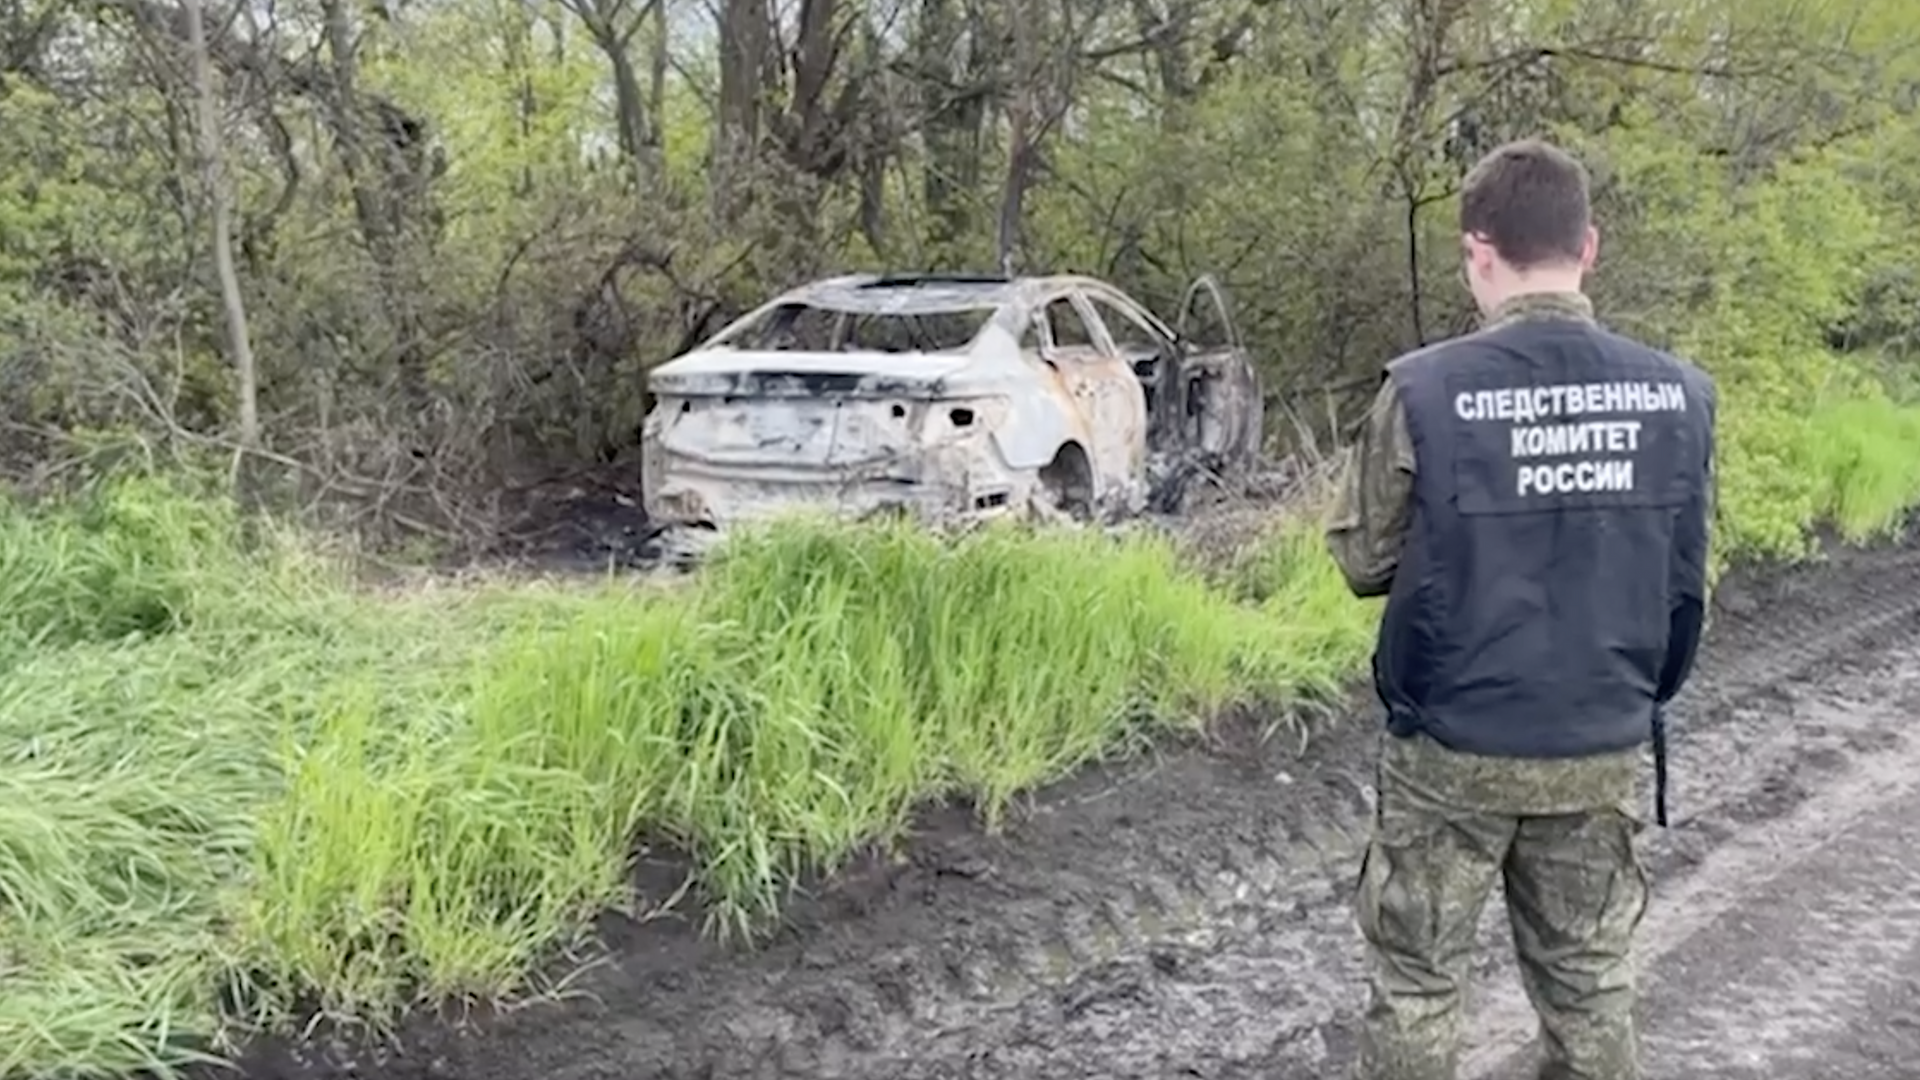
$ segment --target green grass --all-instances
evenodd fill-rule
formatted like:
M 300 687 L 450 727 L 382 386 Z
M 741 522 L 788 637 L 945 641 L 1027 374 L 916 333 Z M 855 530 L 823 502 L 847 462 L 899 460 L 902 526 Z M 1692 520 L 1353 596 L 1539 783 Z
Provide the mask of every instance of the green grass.
M 1217 589 L 1161 538 L 988 529 L 946 542 L 904 525 L 860 528 L 803 520 L 737 538 L 692 585 L 485 583 L 378 592 L 352 589 L 343 568 L 284 536 L 250 541 L 222 506 L 137 477 L 75 507 L 0 510 L 0 557 L 13 592 L 0 626 L 0 1075 L 112 1074 L 185 1062 L 194 1038 L 289 1022 L 305 1004 L 374 1022 L 423 997 L 508 994 L 596 910 L 664 901 L 628 895 L 626 868 L 636 835 L 675 842 L 694 856 L 712 932 L 738 936 L 766 927 L 797 877 L 898 837 L 915 805 L 947 795 L 971 800 L 991 824 L 1017 795 L 1094 758 L 1244 699 L 1297 702 L 1335 691 L 1367 647 L 1368 608 L 1351 605 L 1309 533 L 1298 531 L 1268 556 L 1280 588 L 1262 608 Z
M 1728 416 L 1723 410 L 1720 451 L 1719 510 L 1715 536 L 1715 574 L 1740 558 L 1794 560 L 1814 553 L 1812 524 L 1830 525 L 1847 542 L 1862 543 L 1897 529 L 1910 509 L 1920 504 L 1920 408 L 1901 406 L 1880 397 L 1829 402 L 1801 414 L 1776 409 Z
M 853 527 L 803 519 L 735 538 L 698 578 L 669 586 L 611 580 L 553 584 L 485 580 L 376 591 L 353 587 L 345 565 L 296 535 L 247 528 L 219 503 L 150 477 L 128 477 L 74 503 L 0 510 L 0 1076 L 111 1075 L 180 1065 L 227 1034 L 288 1024 L 307 1006 L 377 1023 L 425 997 L 511 995 L 598 910 L 656 905 L 668 897 L 629 895 L 627 866 L 637 836 L 673 843 L 693 855 L 709 931 L 734 938 L 767 927 L 798 877 L 899 838 L 913 808 L 931 798 L 963 798 L 995 825 L 1018 796 L 1089 761 L 1199 722 L 1234 700 L 1302 704 L 1334 694 L 1362 667 L 1378 607 L 1348 597 L 1309 522 L 1279 522 L 1215 566 L 1196 567 L 1163 538 L 988 528 L 944 542 L 905 525 Z M 1735 509 L 1793 496 L 1858 539 L 1883 531 L 1920 498 L 1920 414 L 1876 402 L 1816 411 L 1765 448 L 1792 470 L 1734 467 Z
M 1832 521 L 1847 540 L 1861 542 L 1886 533 L 1898 526 L 1908 509 L 1920 504 L 1920 410 L 1903 408 L 1883 399 L 1837 403 L 1816 413 L 1808 426 L 1804 451 L 1808 458 L 1804 471 L 1822 482 L 1817 489 L 1816 516 Z

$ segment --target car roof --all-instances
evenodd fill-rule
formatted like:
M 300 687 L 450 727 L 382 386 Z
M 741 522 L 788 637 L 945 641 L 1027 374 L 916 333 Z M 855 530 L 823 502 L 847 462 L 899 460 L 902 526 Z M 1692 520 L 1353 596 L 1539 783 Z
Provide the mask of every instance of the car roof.
M 1077 275 L 1046 275 L 1012 276 L 958 272 L 914 272 L 845 275 L 814 281 L 775 297 L 773 304 L 801 303 L 840 311 L 907 314 L 958 311 L 983 308 L 1001 308 L 1036 302 L 1043 296 L 1072 288 L 1090 288 L 1096 291 L 1119 292 L 1109 284 Z

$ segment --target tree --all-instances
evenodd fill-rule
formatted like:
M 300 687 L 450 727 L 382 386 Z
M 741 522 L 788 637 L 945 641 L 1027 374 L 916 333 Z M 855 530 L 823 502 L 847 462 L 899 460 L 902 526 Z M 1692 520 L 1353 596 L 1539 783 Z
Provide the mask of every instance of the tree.
M 183 0 L 194 86 L 201 176 L 209 210 L 212 246 L 231 355 L 237 378 L 239 440 L 244 448 L 258 449 L 261 439 L 258 405 L 258 376 L 247 319 L 246 308 L 234 259 L 229 191 L 225 166 L 219 103 L 216 95 L 207 45 L 201 0 Z

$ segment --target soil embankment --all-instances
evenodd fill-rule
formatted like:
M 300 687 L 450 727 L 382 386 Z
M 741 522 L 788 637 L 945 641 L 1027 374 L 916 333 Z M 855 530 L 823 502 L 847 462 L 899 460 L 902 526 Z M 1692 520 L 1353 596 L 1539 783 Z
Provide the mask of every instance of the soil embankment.
M 256 1047 L 242 1064 L 253 1079 L 532 1080 L 806 1077 L 836 1080 L 1330 1077 L 1345 1065 L 1361 989 L 1346 894 L 1365 826 L 1373 726 L 1362 709 L 1307 749 L 1261 742 L 1252 723 L 1224 723 L 1212 741 L 1077 777 L 1038 796 L 1001 837 L 982 837 L 959 809 L 930 813 L 904 860 L 861 866 L 793 907 L 793 928 L 750 956 L 709 945 L 683 920 L 605 921 L 606 961 L 573 984 L 584 996 L 455 1026 L 421 1019 L 381 1049 L 318 1041 Z M 1708 647 L 1693 685 L 1674 711 L 1674 827 L 1650 839 L 1657 892 L 1646 935 L 1649 1077 L 1891 1077 L 1920 1054 L 1914 1007 L 1920 957 L 1920 858 L 1902 838 L 1920 827 L 1920 746 L 1909 721 L 1920 706 L 1920 550 L 1912 542 L 1871 551 L 1837 551 L 1826 565 L 1787 573 L 1743 573 L 1723 587 Z M 1479 1003 L 1463 1078 L 1522 1078 L 1532 1018 L 1513 981 L 1497 904 L 1489 911 Z

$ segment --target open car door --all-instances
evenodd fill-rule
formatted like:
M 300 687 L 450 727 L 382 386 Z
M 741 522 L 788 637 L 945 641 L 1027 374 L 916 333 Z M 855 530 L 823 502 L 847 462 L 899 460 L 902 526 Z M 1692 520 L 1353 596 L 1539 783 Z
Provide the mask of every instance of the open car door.
M 1182 303 L 1177 327 L 1182 353 L 1179 376 L 1182 386 L 1181 443 L 1217 461 L 1218 468 L 1235 469 L 1253 464 L 1263 446 L 1264 402 L 1261 383 L 1231 317 L 1223 291 L 1211 275 L 1202 275 L 1191 284 Z

